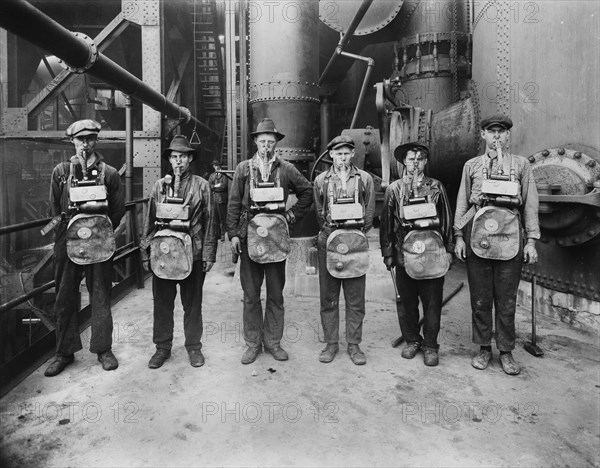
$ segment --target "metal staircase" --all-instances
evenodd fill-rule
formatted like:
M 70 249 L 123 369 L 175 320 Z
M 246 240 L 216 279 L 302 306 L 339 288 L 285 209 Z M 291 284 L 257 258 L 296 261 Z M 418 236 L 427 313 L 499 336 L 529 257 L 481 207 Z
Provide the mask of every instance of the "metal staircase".
M 200 93 L 202 116 L 213 129 L 219 132 L 222 130 L 225 113 L 224 70 L 221 49 L 221 45 L 219 41 L 218 16 L 217 6 L 215 0 L 191 0 L 190 5 L 193 17 L 195 66 L 197 88 Z

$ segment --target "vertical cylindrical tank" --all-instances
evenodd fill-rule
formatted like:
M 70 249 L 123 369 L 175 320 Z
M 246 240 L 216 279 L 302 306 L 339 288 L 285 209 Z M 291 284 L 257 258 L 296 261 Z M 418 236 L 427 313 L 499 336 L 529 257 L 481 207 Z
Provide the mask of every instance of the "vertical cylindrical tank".
M 280 156 L 301 166 L 315 158 L 310 141 L 319 107 L 319 95 L 318 86 L 319 72 L 318 33 L 319 13 L 318 0 L 299 1 L 253 1 L 248 4 L 250 65 L 249 101 L 253 120 L 252 129 L 256 128 L 257 123 L 263 118 L 268 117 L 274 121 L 278 130 L 285 135 L 276 150 Z

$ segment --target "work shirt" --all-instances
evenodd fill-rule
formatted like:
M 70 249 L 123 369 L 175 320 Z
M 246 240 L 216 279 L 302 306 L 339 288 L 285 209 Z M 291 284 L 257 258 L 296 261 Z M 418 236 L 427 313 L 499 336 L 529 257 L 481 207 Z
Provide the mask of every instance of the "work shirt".
M 101 165 L 104 165 L 104 184 L 107 189 L 108 210 L 107 214 L 112 223 L 114 230 L 119 225 L 121 220 L 125 213 L 124 194 L 119 174 L 117 170 L 103 161 L 103 157 L 99 152 L 94 152 L 96 158 L 93 164 L 87 167 L 87 175 L 90 180 L 94 178 L 93 171 L 97 171 L 98 176 L 102 171 Z M 74 179 L 83 180 L 83 172 L 78 157 L 75 155 L 71 157 L 71 162 L 65 162 L 60 163 L 54 168 L 51 179 L 49 216 L 54 217 L 63 214 L 69 215 L 69 191 L 68 182 L 70 174 L 71 163 L 73 161 L 75 170 Z M 57 239 L 65 233 L 70 216 L 66 216 L 63 220 L 57 227 L 55 233 L 55 239 Z
M 236 237 L 244 240 L 247 235 L 247 225 L 252 216 L 250 212 L 250 170 L 252 170 L 255 181 L 278 182 L 276 185 L 283 188 L 284 201 L 286 204 L 290 190 L 297 196 L 297 202 L 285 212 L 293 219 L 298 220 L 308 212 L 312 204 L 312 190 L 310 182 L 299 172 L 294 165 L 276 156 L 270 163 L 270 171 L 267 178 L 262 176 L 261 171 L 264 166 L 260 157 L 256 153 L 252 158 L 239 163 L 236 169 L 233 180 L 230 185 L 226 225 L 229 239 Z
M 346 178 L 345 182 L 346 190 L 343 190 L 343 183 L 340 177 L 342 175 L 335 171 L 333 166 L 326 172 L 321 173 L 315 180 L 313 190 L 318 223 L 321 231 L 328 235 L 336 229 L 332 224 L 329 207 L 330 200 L 329 195 L 330 188 L 333 188 L 334 199 L 343 198 L 354 197 L 356 182 L 360 183 L 359 190 L 359 202 L 363 206 L 364 220 L 363 233 L 368 231 L 372 228 L 375 209 L 375 195 L 373 179 L 368 173 L 351 164 L 348 171 L 345 172 Z
M 460 187 L 457 198 L 455 217 L 456 224 L 474 204 L 480 208 L 482 204 L 482 194 L 481 190 L 483 178 L 484 160 L 490 175 L 496 175 L 498 171 L 498 157 L 491 158 L 487 153 L 484 157 L 478 156 L 467 161 L 463 168 Z M 519 209 L 521 216 L 521 221 L 524 226 L 527 238 L 539 239 L 540 233 L 538 214 L 539 201 L 535 181 L 531 167 L 526 158 L 516 155 L 504 155 L 505 160 L 512 157 L 512 166 L 515 170 L 516 179 L 520 185 L 520 197 L 523 203 Z M 463 237 L 462 229 L 453 229 L 456 237 Z M 511 173 L 504 171 L 505 175 Z
M 409 231 L 402 225 L 400 208 L 408 203 L 411 193 L 411 184 L 401 179 L 395 181 L 386 189 L 381 217 L 380 232 L 380 243 L 382 256 L 394 256 L 402 251 L 403 242 L 406 235 Z M 418 183 L 418 196 L 423 197 L 430 197 L 431 202 L 435 204 L 438 217 L 440 221 L 440 227 L 436 229 L 442 236 L 446 251 L 453 252 L 453 243 L 451 210 L 446 190 L 441 182 L 424 175 Z
M 215 203 L 227 203 L 227 194 L 229 182 L 229 178 L 224 174 L 220 172 L 216 171 L 209 175 L 208 181 Z
M 191 193 L 189 202 L 190 210 L 190 234 L 192 242 L 193 261 L 199 260 L 214 263 L 216 258 L 217 240 L 217 230 L 211 208 L 211 195 L 208 182 L 204 178 L 191 174 L 189 170 L 180 177 L 180 197 L 185 200 Z M 153 236 L 159 229 L 155 226 L 156 216 L 156 203 L 161 203 L 165 196 L 162 192 L 163 188 L 164 178 L 156 181 L 149 197 L 148 207 L 143 230 L 143 237 L 141 243 L 142 259 L 148 260 L 148 249 Z M 174 183 L 174 175 L 172 183 Z

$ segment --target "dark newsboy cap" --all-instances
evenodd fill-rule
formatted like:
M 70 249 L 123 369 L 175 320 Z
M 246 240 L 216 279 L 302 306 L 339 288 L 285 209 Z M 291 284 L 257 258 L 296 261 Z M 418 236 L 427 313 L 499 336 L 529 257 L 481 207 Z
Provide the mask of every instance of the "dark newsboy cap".
M 481 121 L 481 128 L 484 130 L 493 125 L 498 125 L 503 127 L 508 131 L 513 125 L 512 120 L 507 116 L 503 114 L 495 114 L 489 116 L 485 118 Z
M 196 150 L 191 147 L 186 137 L 182 135 L 175 135 L 172 140 L 169 147 L 161 154 L 163 158 L 168 160 L 172 151 L 178 151 L 182 153 L 188 153 L 194 156 L 196 155 Z
M 331 151 L 342 147 L 347 146 L 353 149 L 355 148 L 355 144 L 352 138 L 346 135 L 341 135 L 334 138 L 329 142 L 327 146 L 327 150 Z
M 79 120 L 73 123 L 67 128 L 66 133 L 67 137 L 79 137 L 89 135 L 98 135 L 101 129 L 101 124 L 94 120 L 90 119 L 85 119 L 83 120 Z
M 404 160 L 407 153 L 412 150 L 416 152 L 421 151 L 419 152 L 425 153 L 425 157 L 429 157 L 429 149 L 426 143 L 417 141 L 411 142 L 400 145 L 396 148 L 394 152 L 394 156 L 396 160 L 402 163 Z

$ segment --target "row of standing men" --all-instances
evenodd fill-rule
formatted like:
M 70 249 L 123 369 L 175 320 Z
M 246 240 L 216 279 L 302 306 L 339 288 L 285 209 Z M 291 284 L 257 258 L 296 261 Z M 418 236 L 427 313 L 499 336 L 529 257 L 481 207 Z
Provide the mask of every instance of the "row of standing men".
M 191 366 L 202 367 L 202 296 L 205 277 L 215 262 L 218 239 L 227 231 L 233 255 L 240 257 L 240 280 L 243 291 L 243 332 L 247 347 L 240 362 L 252 364 L 263 350 L 282 362 L 289 357 L 281 346 L 284 324 L 285 257 L 289 249 L 289 227 L 304 217 L 314 205 L 320 230 L 317 238 L 320 294 L 320 313 L 326 344 L 319 356 L 320 363 L 332 362 L 339 350 L 339 295 L 343 288 L 346 307 L 346 350 L 354 365 L 365 365 L 366 357 L 360 347 L 365 309 L 366 266 L 368 262 L 368 244 L 365 234 L 372 227 L 375 208 L 373 177 L 353 164 L 356 143 L 348 136 L 337 136 L 327 146 L 333 165 L 311 184 L 293 165 L 277 156 L 276 145 L 284 138 L 271 119 L 264 118 L 251 135 L 257 147 L 255 155 L 239 164 L 230 183 L 217 172 L 206 180 L 190 171 L 195 151 L 184 136 L 175 136 L 163 155 L 173 170 L 155 183 L 149 197 L 141 245 L 144 267 L 153 273 L 153 341 L 157 347 L 148 367 L 159 369 L 172 354 L 176 284 L 180 285 L 185 343 Z M 512 121 L 505 115 L 494 115 L 481 120 L 481 137 L 485 142 L 485 152 L 465 162 L 454 218 L 443 183 L 424 174 L 430 151 L 426 143 L 414 142 L 398 146 L 393 155 L 405 168 L 402 178 L 387 186 L 380 221 L 380 248 L 386 268 L 396 270 L 395 280 L 401 300 L 397 301 L 398 324 L 407 343 L 401 357 L 411 360 L 422 349 L 426 366 L 438 366 L 443 279 L 452 262 L 452 253 L 466 263 L 471 297 L 473 342 L 481 347 L 470 364 L 484 370 L 492 359 L 491 343 L 494 338 L 504 372 L 515 376 L 521 369 L 514 359 L 516 297 L 522 263 L 538 261 L 534 242 L 539 238 L 538 199 L 531 169 L 526 159 L 506 152 Z M 85 273 L 92 311 L 90 351 L 96 354 L 104 370 L 115 370 L 119 364 L 111 349 L 113 324 L 110 306 L 112 267 L 111 243 L 95 237 L 109 236 L 125 214 L 124 196 L 117 170 L 104 162 L 96 147 L 100 124 L 88 119 L 75 122 L 66 130 L 76 150 L 70 161 L 56 165 L 51 179 L 50 208 L 55 230 L 54 260 L 56 287 L 54 318 L 56 329 L 56 354 L 44 373 L 55 377 L 74 361 L 74 353 L 82 349 L 79 332 L 77 290 Z M 261 301 L 262 282 L 266 282 L 266 300 L 264 314 Z M 423 308 L 422 333 L 419 321 L 419 298 Z M 81 194 L 96 190 L 94 201 Z M 289 207 L 288 194 L 296 195 L 296 202 Z

